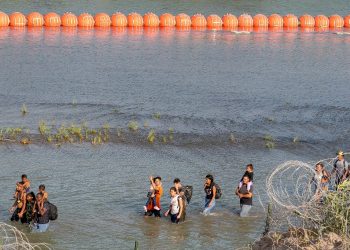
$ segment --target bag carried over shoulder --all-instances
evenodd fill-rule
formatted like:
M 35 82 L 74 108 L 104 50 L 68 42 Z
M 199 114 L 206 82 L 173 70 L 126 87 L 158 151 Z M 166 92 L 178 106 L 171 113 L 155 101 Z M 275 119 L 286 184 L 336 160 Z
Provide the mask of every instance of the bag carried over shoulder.
M 49 219 L 52 221 L 57 219 L 58 217 L 58 212 L 57 207 L 53 204 L 49 202 L 48 201 L 49 209 Z
M 185 186 L 184 185 L 183 190 L 184 194 L 187 204 L 189 204 L 192 197 L 193 189 L 193 187 L 191 186 L 187 186 L 189 185 Z

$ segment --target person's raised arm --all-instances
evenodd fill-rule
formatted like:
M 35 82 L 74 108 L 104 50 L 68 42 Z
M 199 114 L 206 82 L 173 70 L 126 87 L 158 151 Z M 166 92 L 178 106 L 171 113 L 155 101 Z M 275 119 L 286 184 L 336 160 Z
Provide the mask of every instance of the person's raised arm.
M 150 176 L 149 179 L 151 184 L 154 189 L 156 186 L 154 182 L 153 176 Z

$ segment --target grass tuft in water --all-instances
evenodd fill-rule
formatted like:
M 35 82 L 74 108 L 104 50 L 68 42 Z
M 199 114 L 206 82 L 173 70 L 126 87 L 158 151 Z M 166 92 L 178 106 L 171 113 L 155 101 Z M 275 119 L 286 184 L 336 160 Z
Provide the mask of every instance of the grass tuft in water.
M 23 116 L 25 116 L 28 112 L 26 105 L 27 104 L 23 104 L 21 110 L 22 117 Z
M 137 121 L 130 121 L 128 124 L 129 131 L 130 130 L 134 132 L 136 132 L 137 131 L 139 126 L 138 125 Z
M 265 145 L 268 149 L 272 149 L 275 148 L 275 142 L 274 138 L 270 135 L 265 135 L 264 139 L 265 143 Z
M 156 136 L 155 131 L 154 129 L 151 129 L 147 137 L 147 141 L 151 144 L 153 144 L 155 140 Z

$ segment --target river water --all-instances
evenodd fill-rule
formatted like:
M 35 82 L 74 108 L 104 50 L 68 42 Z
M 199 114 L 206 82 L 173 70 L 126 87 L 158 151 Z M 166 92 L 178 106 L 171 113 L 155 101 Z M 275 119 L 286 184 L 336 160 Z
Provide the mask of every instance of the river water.
M 65 144 L 60 147 L 41 143 L 24 146 L 7 143 L 0 145 L 1 186 L 0 205 L 2 220 L 7 222 L 15 184 L 22 173 L 27 173 L 35 190 L 40 183 L 46 184 L 51 201 L 59 207 L 59 219 L 51 224 L 50 232 L 41 235 L 29 234 L 29 240 L 47 242 L 55 249 L 132 249 L 136 240 L 142 249 L 236 249 L 254 241 L 264 229 L 265 210 L 268 199 L 265 190 L 265 179 L 276 165 L 291 159 L 310 161 L 334 156 L 337 149 L 341 148 L 346 151 L 349 147 L 350 99 L 349 83 L 350 75 L 350 36 L 326 32 L 260 32 L 247 35 L 238 35 L 229 31 L 153 29 L 96 29 L 92 30 L 70 29 L 0 29 L 0 127 L 27 126 L 35 135 L 40 119 L 57 124 L 86 122 L 90 127 L 100 127 L 107 122 L 113 129 L 124 128 L 126 141 L 115 140 L 99 146 L 88 144 Z M 2 1 L 0 7 L 5 12 L 56 11 L 91 12 L 120 10 L 126 13 L 131 11 L 163 13 L 167 12 L 192 14 L 196 12 L 222 14 L 229 12 L 236 14 L 244 12 L 269 14 L 273 12 L 300 14 L 304 13 L 345 14 L 348 7 L 346 1 L 315 1 L 304 3 L 294 3 L 282 1 L 219 1 L 178 1 L 174 2 L 142 1 L 59 1 Z M 194 195 L 188 210 L 187 223 L 172 226 L 167 219 L 144 218 L 141 213 L 149 186 L 148 175 L 161 175 L 165 192 L 162 203 L 165 208 L 169 198 L 167 193 L 174 178 L 179 177 L 183 183 L 193 185 Z M 255 165 L 255 193 L 252 217 L 242 220 L 235 214 L 240 205 L 233 191 L 249 162 Z M 200 214 L 204 194 L 202 189 L 203 177 L 211 172 L 223 189 L 223 197 L 218 201 L 214 216 L 205 217 Z M 159 134 L 166 134 L 170 128 L 174 128 L 174 141 L 167 143 L 157 142 L 149 146 L 145 138 L 151 127 Z M 126 130 L 131 119 L 140 123 L 140 131 L 135 134 Z M 268 150 L 263 139 L 267 136 L 274 139 L 275 147 Z M 22 117 L 20 110 L 24 102 L 28 108 L 28 114 Z M 236 143 L 229 141 L 233 134 Z

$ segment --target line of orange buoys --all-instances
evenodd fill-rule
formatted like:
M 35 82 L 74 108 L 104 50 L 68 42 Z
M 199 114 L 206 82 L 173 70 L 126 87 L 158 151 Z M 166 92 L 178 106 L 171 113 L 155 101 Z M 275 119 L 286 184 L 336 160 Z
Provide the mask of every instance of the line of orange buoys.
M 147 13 L 143 16 L 135 12 L 125 15 L 119 12 L 115 13 L 111 16 L 105 13 L 98 13 L 94 16 L 87 13 L 83 13 L 78 16 L 70 12 L 65 13 L 61 16 L 56 13 L 52 12 L 43 15 L 38 12 L 33 12 L 25 16 L 23 13 L 15 12 L 9 15 L 0 11 L 0 27 L 10 26 L 19 27 L 23 26 L 36 27 L 46 26 L 49 27 L 93 27 L 144 27 L 186 27 L 203 28 L 207 27 L 215 29 L 223 28 L 233 28 L 237 27 L 246 28 L 259 27 L 281 28 L 279 27 L 295 28 L 299 27 L 306 28 L 341 28 L 343 27 L 350 28 L 350 15 L 343 17 L 336 14 L 329 17 L 322 15 L 313 16 L 306 14 L 299 17 L 292 14 L 288 14 L 284 16 L 277 14 L 273 14 L 269 16 L 258 14 L 253 17 L 248 14 L 243 14 L 237 17 L 232 14 L 227 14 L 222 17 L 213 14 L 206 17 L 201 14 L 194 14 L 191 18 L 188 14 L 181 13 L 175 16 L 169 13 L 165 13 L 158 17 L 155 13 Z

